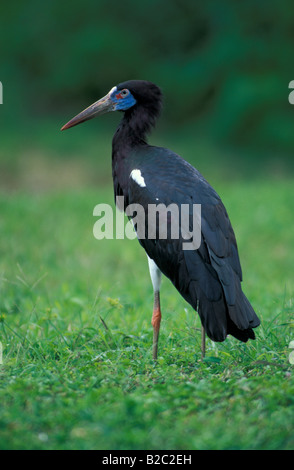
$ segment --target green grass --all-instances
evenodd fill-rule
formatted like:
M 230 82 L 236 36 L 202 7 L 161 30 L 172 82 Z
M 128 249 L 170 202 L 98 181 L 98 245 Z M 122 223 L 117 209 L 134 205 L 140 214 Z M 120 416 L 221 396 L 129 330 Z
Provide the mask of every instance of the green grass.
M 145 255 L 136 240 L 95 240 L 92 233 L 94 221 L 93 208 L 99 202 L 112 202 L 112 189 L 64 191 L 59 194 L 45 193 L 37 196 L 26 192 L 0 196 L 0 339 L 3 349 L 3 363 L 0 367 L 0 449 L 292 449 L 294 445 L 294 366 L 289 363 L 289 342 L 294 339 L 293 296 L 294 237 L 293 220 L 293 180 L 274 180 L 215 185 L 227 208 L 237 235 L 244 276 L 244 289 L 262 320 L 256 340 L 245 345 L 230 337 L 220 345 L 207 340 L 207 358 L 202 363 L 200 355 L 200 323 L 196 314 L 180 297 L 168 280 L 163 280 L 162 291 L 163 316 L 158 365 L 153 364 L 151 319 L 153 296 Z

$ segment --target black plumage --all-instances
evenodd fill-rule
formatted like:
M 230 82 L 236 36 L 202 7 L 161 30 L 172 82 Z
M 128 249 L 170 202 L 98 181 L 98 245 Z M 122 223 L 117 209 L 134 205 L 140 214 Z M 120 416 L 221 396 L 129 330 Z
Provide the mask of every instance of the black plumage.
M 259 319 L 241 289 L 242 274 L 236 240 L 227 212 L 218 194 L 195 168 L 170 150 L 149 145 L 146 140 L 146 136 L 154 125 L 161 109 L 162 98 L 160 89 L 154 84 L 144 81 L 128 81 L 118 85 L 114 90 L 118 102 L 121 91 L 126 90 L 131 94 L 136 104 L 122 110 L 124 115 L 113 138 L 112 169 L 115 196 L 124 196 L 124 208 L 133 203 L 142 205 L 147 213 L 148 204 L 176 204 L 180 207 L 184 204 L 188 204 L 192 211 L 193 204 L 201 204 L 201 243 L 199 249 L 186 251 L 182 249 L 183 238 L 172 239 L 170 235 L 165 239 L 138 238 L 149 258 L 153 260 L 164 275 L 168 277 L 186 301 L 199 313 L 203 327 L 208 336 L 214 341 L 223 341 L 229 333 L 243 342 L 256 338 L 252 329 L 259 325 Z M 133 170 L 140 172 L 145 184 L 141 185 L 130 176 Z M 81 122 L 78 118 L 84 113 L 70 121 L 66 128 Z M 148 230 L 148 221 L 146 217 L 146 230 Z

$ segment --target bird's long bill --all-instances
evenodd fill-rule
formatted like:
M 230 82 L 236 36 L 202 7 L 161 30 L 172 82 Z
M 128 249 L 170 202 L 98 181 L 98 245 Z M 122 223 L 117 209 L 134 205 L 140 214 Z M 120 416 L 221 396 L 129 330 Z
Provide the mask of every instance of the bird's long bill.
M 114 104 L 110 98 L 110 92 L 107 95 L 87 108 L 72 119 L 66 124 L 61 128 L 62 131 L 68 129 L 81 123 L 91 119 L 99 115 L 106 113 L 110 111 L 114 111 Z

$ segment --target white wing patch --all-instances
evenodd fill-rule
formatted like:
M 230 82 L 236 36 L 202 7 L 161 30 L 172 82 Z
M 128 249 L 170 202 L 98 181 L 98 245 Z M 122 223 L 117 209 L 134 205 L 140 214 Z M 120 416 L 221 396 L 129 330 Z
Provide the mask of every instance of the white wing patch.
M 130 176 L 141 188 L 146 187 L 145 181 L 142 175 L 140 170 L 139 169 L 135 169 L 131 172 Z

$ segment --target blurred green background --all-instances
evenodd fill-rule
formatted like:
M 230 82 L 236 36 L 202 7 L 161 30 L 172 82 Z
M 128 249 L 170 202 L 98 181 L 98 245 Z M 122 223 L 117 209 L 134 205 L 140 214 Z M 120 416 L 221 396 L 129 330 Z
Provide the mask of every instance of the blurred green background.
M 293 417 L 294 378 L 289 346 L 293 338 L 294 199 L 293 194 L 294 106 L 289 103 L 289 84 L 293 77 L 294 16 L 292 1 L 180 0 L 119 1 L 106 0 L 61 1 L 17 0 L 0 4 L 0 80 L 3 85 L 3 102 L 0 106 L 0 337 L 4 362 L 0 366 L 0 449 L 293 449 Z M 147 79 L 161 86 L 164 94 L 164 110 L 149 143 L 171 148 L 199 169 L 222 197 L 236 234 L 244 277 L 243 289 L 261 320 L 256 341 L 243 346 L 230 337 L 222 344 L 207 341 L 207 361 L 200 361 L 200 319 L 165 278 L 162 287 L 163 320 L 160 335 L 160 359 L 155 368 L 152 358 L 152 329 L 150 325 L 153 295 L 145 254 L 136 240 L 96 240 L 93 236 L 93 208 L 99 203 L 114 203 L 111 172 L 111 140 L 122 114 L 111 113 L 61 133 L 61 126 L 120 82 L 130 79 Z
M 106 93 L 113 85 L 128 79 L 148 79 L 162 87 L 165 99 L 165 107 L 152 142 L 170 147 L 198 167 L 213 184 L 219 178 L 230 180 L 239 177 L 287 177 L 293 173 L 294 109 L 288 102 L 289 83 L 294 77 L 293 63 L 294 19 L 292 2 L 256 1 L 237 2 L 233 0 L 202 2 L 187 0 L 114 1 L 110 0 L 59 1 L 18 0 L 1 4 L 0 31 L 0 80 L 3 85 L 3 103 L 0 107 L 0 185 L 2 190 L 26 189 L 35 191 L 69 187 L 74 188 L 111 182 L 110 162 L 111 138 L 120 116 L 108 116 L 66 133 L 60 133 L 59 129 L 67 120 Z

